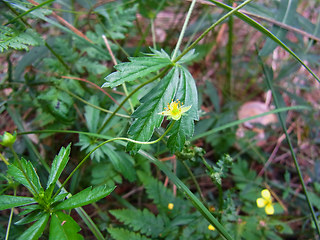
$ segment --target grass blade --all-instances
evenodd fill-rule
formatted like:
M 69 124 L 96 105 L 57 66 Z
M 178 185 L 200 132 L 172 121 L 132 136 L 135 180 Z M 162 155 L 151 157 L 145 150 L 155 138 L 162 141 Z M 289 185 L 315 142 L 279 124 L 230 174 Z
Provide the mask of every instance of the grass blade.
M 274 41 L 280 46 L 294 57 L 297 61 L 303 65 L 316 80 L 320 83 L 320 79 L 296 54 L 271 32 L 260 24 L 251 18 L 240 12 L 235 12 L 234 14 L 242 20 L 250 25 L 268 37 Z M 209 1 L 222 8 L 229 11 L 234 9 L 233 8 L 227 5 L 222 3 L 215 0 L 207 0 Z

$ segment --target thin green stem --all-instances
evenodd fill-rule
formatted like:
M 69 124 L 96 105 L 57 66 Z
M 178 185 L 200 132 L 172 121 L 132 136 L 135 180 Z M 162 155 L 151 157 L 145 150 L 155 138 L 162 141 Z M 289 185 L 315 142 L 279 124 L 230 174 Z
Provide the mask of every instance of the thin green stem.
M 111 120 L 120 109 L 131 96 L 132 96 L 139 90 L 146 85 L 162 77 L 168 71 L 171 66 L 168 66 L 164 69 L 158 74 L 154 77 L 147 81 L 148 82 L 143 83 L 140 85 L 129 94 L 118 106 L 115 110 L 106 121 L 100 128 L 98 131 L 98 133 L 102 133 L 101 132 L 105 127 Z
M 288 133 L 286 125 L 282 115 L 278 113 L 278 117 L 281 125 L 286 137 L 287 142 L 289 146 L 290 152 L 294 162 L 295 167 L 297 171 L 300 182 L 303 189 L 304 194 L 306 198 L 308 205 L 310 211 L 318 234 L 320 238 L 320 230 L 317 218 L 312 204 L 309 196 L 308 191 L 304 182 L 303 176 L 297 159 L 295 153 L 293 149 L 292 143 Z M 273 97 L 276 108 L 279 108 L 280 105 L 278 99 L 277 95 L 269 77 L 269 75 L 261 59 L 259 57 L 259 60 L 262 66 L 265 76 L 266 81 L 269 88 L 272 92 Z
M 45 41 L 45 45 L 48 49 L 57 59 L 65 68 L 67 70 L 69 71 L 67 72 L 71 72 L 71 70 L 69 66 L 68 65 L 59 54 L 55 52 L 47 42 L 48 41 Z
M 297 105 L 299 106 L 286 107 L 282 108 L 278 108 L 271 111 L 256 115 L 251 117 L 245 118 L 238 120 L 225 124 L 224 125 L 194 136 L 191 140 L 192 141 L 208 136 L 216 132 L 218 132 L 224 129 L 239 125 L 240 124 L 248 121 L 254 119 L 271 114 L 287 111 L 292 110 L 311 110 L 311 108 L 307 106 Z
M 8 167 L 9 163 L 1 153 L 0 151 L 0 158 Z
M 175 59 L 175 58 L 177 54 L 183 39 L 185 31 L 191 16 L 193 10 L 196 2 L 198 0 L 192 0 L 192 2 L 190 6 L 185 20 L 177 43 L 173 54 L 171 58 L 171 60 Z
M 233 86 L 232 81 L 232 60 L 233 42 L 233 16 L 230 16 L 228 22 L 228 28 L 229 26 L 228 33 L 228 41 L 226 49 L 227 60 L 226 58 L 227 69 L 226 73 L 227 77 L 227 84 L 225 84 L 225 89 L 224 93 L 228 93 L 228 97 L 232 99 L 233 95 L 232 86 Z M 231 4 L 232 5 L 233 0 L 229 0 L 229 1 Z
M 27 11 L 26 11 L 12 19 L 8 22 L 5 24 L 4 24 L 5 26 L 9 24 L 14 22 L 19 19 L 22 19 L 22 17 L 35 10 L 54 1 L 55 0 L 48 0 L 44 2 L 36 6 L 35 6 Z
M 8 240 L 9 239 L 9 235 L 12 222 L 13 215 L 14 209 L 15 208 L 11 208 L 9 219 L 7 228 L 6 233 L 6 235 L 5 240 Z M 14 196 L 16 196 L 16 187 L 14 187 Z
M 157 49 L 156 44 L 156 37 L 155 30 L 154 19 L 151 19 L 151 32 L 152 36 L 153 48 L 156 49 Z
M 189 167 L 186 162 L 187 161 L 181 161 L 188 172 L 195 185 L 198 192 L 200 196 L 200 198 L 203 204 L 206 204 L 206 202 L 204 198 L 203 194 L 199 185 L 194 175 Z
M 243 7 L 252 1 L 254 0 L 247 0 L 226 14 L 218 20 L 203 32 L 192 44 L 181 53 L 178 57 L 171 61 L 174 63 L 175 63 L 180 60 L 180 59 L 197 45 L 210 31 L 226 19 Z
M 167 134 L 172 128 L 175 122 L 174 120 L 163 134 L 162 136 L 161 136 L 157 139 L 153 141 L 147 142 L 137 141 L 132 139 L 121 137 L 119 137 L 111 139 L 105 141 L 100 144 L 87 154 L 77 166 L 69 175 L 67 178 L 62 184 L 58 190 L 52 198 L 54 199 L 60 192 L 61 190 L 66 184 L 73 175 L 84 163 L 90 156 L 91 154 L 99 148 L 108 143 L 111 142 L 115 141 L 120 140 L 131 142 L 138 144 L 148 145 L 157 143 L 158 142 L 162 140 L 162 138 L 166 136 Z
M 112 114 L 113 112 L 109 110 L 105 109 L 90 103 L 90 102 L 87 101 L 83 99 L 75 94 L 74 94 L 68 90 L 66 89 L 64 89 L 58 86 L 55 87 L 60 90 L 65 92 L 71 96 L 86 104 L 87 104 L 87 105 L 99 110 L 107 113 L 111 113 Z M 119 114 L 117 113 L 114 115 L 125 118 L 130 118 L 130 116 L 129 115 Z

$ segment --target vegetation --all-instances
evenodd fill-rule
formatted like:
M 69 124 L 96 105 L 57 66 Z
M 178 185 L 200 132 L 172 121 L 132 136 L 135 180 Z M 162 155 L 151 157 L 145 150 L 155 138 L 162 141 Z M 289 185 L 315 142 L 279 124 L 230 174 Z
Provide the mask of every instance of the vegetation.
M 319 102 L 320 84 L 319 74 L 320 4 L 317 0 L 306 1 L 290 0 L 203 1 L 129 0 L 105 1 L 62 1 L 6 0 L 0 2 L 0 97 L 0 145 L 0 182 L 0 239 L 7 239 L 189 239 L 316 239 L 320 237 L 319 219 L 320 193 L 319 167 L 320 121 Z

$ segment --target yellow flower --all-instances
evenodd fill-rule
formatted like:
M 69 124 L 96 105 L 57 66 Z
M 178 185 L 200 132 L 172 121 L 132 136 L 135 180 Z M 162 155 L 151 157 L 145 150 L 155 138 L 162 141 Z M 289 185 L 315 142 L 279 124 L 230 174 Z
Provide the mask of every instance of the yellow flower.
M 215 229 L 215 227 L 214 226 L 210 224 L 208 227 L 209 230 L 214 231 Z
M 169 203 L 168 205 L 168 209 L 171 210 L 174 208 L 174 204 L 173 203 Z
M 184 107 L 182 102 L 182 105 L 178 99 L 176 100 L 178 101 L 173 101 L 169 104 L 167 106 L 165 109 L 166 110 L 157 114 L 168 116 L 168 119 L 179 120 L 183 114 L 189 110 L 190 110 L 191 106 Z
M 271 215 L 275 214 L 274 213 L 274 208 L 272 202 L 272 198 L 270 193 L 269 190 L 265 189 L 261 191 L 262 198 L 258 198 L 256 201 L 257 205 L 259 208 L 263 208 L 264 206 L 266 214 Z

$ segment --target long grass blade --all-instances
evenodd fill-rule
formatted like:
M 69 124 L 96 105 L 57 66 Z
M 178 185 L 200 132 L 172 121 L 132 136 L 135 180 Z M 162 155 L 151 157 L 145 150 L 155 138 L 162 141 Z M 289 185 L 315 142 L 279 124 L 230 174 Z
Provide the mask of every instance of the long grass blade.
M 280 46 L 294 57 L 298 62 L 302 64 L 307 71 L 320 83 L 320 79 L 296 54 L 271 32 L 260 24 L 251 18 L 240 12 L 235 12 L 234 15 L 235 15 L 245 22 L 259 31 L 274 41 Z M 207 0 L 222 8 L 229 11 L 233 10 L 233 8 L 227 5 L 215 0 Z
M 320 230 L 316 215 L 311 202 L 303 177 L 297 158 L 293 149 L 292 143 L 288 133 L 286 125 L 282 115 L 278 113 L 278 117 L 281 125 L 286 137 L 286 139 L 288 143 L 291 155 L 293 159 L 299 178 L 301 184 L 303 189 L 304 194 L 306 198 L 310 212 L 311 212 L 312 218 L 316 227 L 317 232 L 320 238 Z M 262 64 L 263 71 L 265 74 L 265 79 L 267 84 L 269 88 L 272 92 L 273 97 L 276 108 L 279 108 L 279 103 L 277 95 L 271 81 L 273 80 L 271 79 L 270 79 L 265 66 L 260 58 L 259 59 L 261 66 Z

